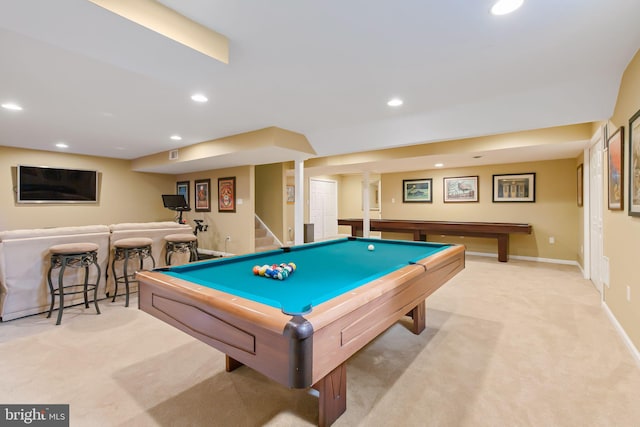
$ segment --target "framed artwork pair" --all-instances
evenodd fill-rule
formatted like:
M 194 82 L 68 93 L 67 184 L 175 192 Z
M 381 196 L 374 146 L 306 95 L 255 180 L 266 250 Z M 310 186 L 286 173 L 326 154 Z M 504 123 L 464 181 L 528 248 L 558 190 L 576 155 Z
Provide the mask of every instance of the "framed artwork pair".
M 629 189 L 628 214 L 631 216 L 640 216 L 640 109 L 630 118 L 628 132 L 629 130 Z
M 624 210 L 625 178 L 624 171 L 625 153 L 624 140 L 625 130 L 624 126 L 620 126 L 616 131 L 606 138 L 607 159 L 608 167 L 608 183 L 607 187 L 608 199 L 608 210 Z M 628 154 L 629 158 L 628 163 L 628 215 L 633 216 L 640 216 L 640 109 L 629 119 L 628 130 L 628 139 L 629 147 Z
M 444 178 L 443 182 L 444 188 L 444 202 L 478 202 L 478 176 L 469 176 L 467 177 L 460 177 Z M 403 203 L 430 203 L 433 201 L 432 196 L 432 178 L 420 179 L 403 180 Z

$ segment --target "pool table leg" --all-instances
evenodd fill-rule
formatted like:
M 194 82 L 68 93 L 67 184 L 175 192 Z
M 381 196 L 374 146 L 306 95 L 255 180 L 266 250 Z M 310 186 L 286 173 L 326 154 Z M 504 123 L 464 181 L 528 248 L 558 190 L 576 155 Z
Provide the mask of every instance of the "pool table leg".
M 413 319 L 413 326 L 411 330 L 414 334 L 419 335 L 426 327 L 426 306 L 425 301 L 423 301 L 411 310 L 407 315 Z
M 346 363 L 342 363 L 318 382 L 311 387 L 319 392 L 319 420 L 318 425 L 321 427 L 327 427 L 334 423 L 346 410 Z M 242 366 L 242 363 L 225 354 L 225 368 L 228 373 Z
M 346 363 L 342 363 L 318 382 L 311 387 L 319 392 L 319 420 L 318 425 L 321 427 L 329 426 L 343 414 L 346 410 Z
M 227 355 L 225 355 L 225 368 L 226 372 L 230 372 L 244 365 L 240 362 Z

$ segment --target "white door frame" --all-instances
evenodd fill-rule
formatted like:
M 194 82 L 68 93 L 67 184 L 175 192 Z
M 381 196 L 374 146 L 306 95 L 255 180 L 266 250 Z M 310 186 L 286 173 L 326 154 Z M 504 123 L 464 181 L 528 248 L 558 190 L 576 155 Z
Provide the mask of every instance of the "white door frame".
M 323 206 L 322 220 L 323 222 L 322 226 L 314 226 L 314 239 L 324 239 L 328 237 L 334 237 L 337 235 L 338 199 L 338 184 L 335 180 L 319 178 L 310 178 L 309 181 L 309 219 L 312 223 L 312 213 L 315 210 L 313 205 L 315 198 L 312 182 L 318 182 L 329 183 L 333 185 L 335 190 L 335 200 L 332 201 L 333 206 L 335 206 L 335 212 L 332 212 L 332 216 L 335 220 L 335 224 L 331 224 L 335 231 L 334 233 L 327 233 L 325 225 L 327 213 L 325 210 L 327 207 Z M 319 231 L 321 231 L 321 236 L 319 232 Z
M 583 212 L 584 233 L 583 244 L 583 273 L 585 278 L 591 280 L 603 299 L 604 295 L 603 286 L 606 265 L 603 262 L 604 253 L 603 249 L 602 224 L 604 197 L 603 181 L 604 165 L 603 158 L 604 136 L 604 128 L 600 127 L 593 136 L 589 145 L 584 151 L 584 168 L 583 172 L 585 177 L 584 183 Z M 594 225 L 593 216 L 594 212 L 599 215 L 600 223 Z M 593 227 L 599 227 L 601 231 L 594 236 L 592 232 Z M 592 155 L 598 156 L 597 164 L 591 164 Z M 601 212 L 596 212 L 597 208 Z

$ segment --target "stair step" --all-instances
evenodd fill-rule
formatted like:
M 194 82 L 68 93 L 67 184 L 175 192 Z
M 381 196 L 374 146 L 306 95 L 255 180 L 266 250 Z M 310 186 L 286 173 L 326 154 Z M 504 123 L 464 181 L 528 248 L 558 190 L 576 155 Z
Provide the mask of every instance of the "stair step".
M 274 239 L 270 236 L 266 236 L 264 237 L 260 237 L 255 239 L 255 246 L 258 247 L 271 245 L 274 243 Z
M 256 228 L 255 231 L 255 238 L 259 238 L 267 236 L 267 230 L 263 228 Z
M 265 246 L 256 246 L 255 251 L 258 252 L 262 252 L 271 250 L 278 249 L 281 247 L 277 245 L 267 245 Z

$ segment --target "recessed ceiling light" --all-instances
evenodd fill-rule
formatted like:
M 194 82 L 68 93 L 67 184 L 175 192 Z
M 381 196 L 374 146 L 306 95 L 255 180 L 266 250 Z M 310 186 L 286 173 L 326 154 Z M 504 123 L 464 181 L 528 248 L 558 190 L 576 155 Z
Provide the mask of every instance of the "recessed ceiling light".
M 477 155 L 473 156 L 474 159 L 478 159 L 484 157 L 481 155 Z
M 499 0 L 491 7 L 491 13 L 494 15 L 505 15 L 510 13 L 516 10 L 522 6 L 524 0 Z
M 59 148 L 67 148 L 69 147 L 68 144 L 67 144 L 63 142 L 58 142 L 60 143 L 56 143 L 55 146 Z
M 173 135 L 169 138 L 172 140 L 178 141 L 182 140 L 182 137 L 178 135 Z
M 401 106 L 403 103 L 403 101 L 401 99 L 397 98 L 393 98 L 387 102 L 387 105 L 393 107 Z
M 8 110 L 18 111 L 22 111 L 23 109 L 20 105 L 13 103 L 4 103 L 0 105 L 4 108 Z
M 436 163 L 434 166 L 438 168 L 440 168 L 444 166 L 444 164 L 442 163 Z
M 207 102 L 208 100 L 208 99 L 205 95 L 201 94 L 195 94 L 191 96 L 191 99 L 196 102 L 203 103 Z

